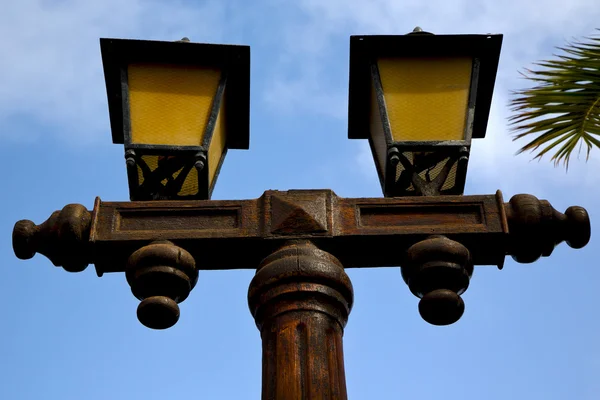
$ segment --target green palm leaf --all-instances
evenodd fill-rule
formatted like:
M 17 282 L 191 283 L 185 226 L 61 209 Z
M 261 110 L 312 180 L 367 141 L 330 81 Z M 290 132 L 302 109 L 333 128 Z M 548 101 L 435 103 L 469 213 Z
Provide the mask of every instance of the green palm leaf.
M 551 160 L 557 165 L 562 162 L 567 169 L 573 150 L 579 145 L 580 150 L 585 144 L 587 160 L 593 147 L 600 148 L 600 37 L 587 37 L 584 42 L 569 43 L 566 47 L 559 48 L 564 54 L 556 56 L 554 60 L 543 61 L 535 64 L 541 69 L 527 70 L 523 77 L 535 83 L 534 87 L 514 92 L 515 97 L 510 101 L 511 109 L 515 114 L 509 118 L 514 133 L 513 140 L 534 137 L 520 149 L 518 153 L 526 151 L 537 153 L 534 158 L 541 158 L 546 154 L 554 150 Z

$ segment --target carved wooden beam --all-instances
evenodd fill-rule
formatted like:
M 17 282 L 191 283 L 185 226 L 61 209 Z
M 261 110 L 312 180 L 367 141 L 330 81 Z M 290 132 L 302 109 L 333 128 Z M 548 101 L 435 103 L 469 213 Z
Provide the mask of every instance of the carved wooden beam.
M 257 268 L 261 260 L 288 241 L 294 239 L 307 239 L 339 259 L 346 268 L 393 266 L 402 265 L 409 247 L 433 235 L 442 235 L 465 246 L 469 251 L 474 265 L 494 265 L 502 267 L 506 255 L 512 255 L 518 262 L 531 262 L 540 257 L 550 255 L 554 246 L 564 240 L 575 249 L 585 246 L 591 237 L 588 213 L 582 207 L 570 207 L 564 215 L 553 209 L 549 203 L 529 195 L 517 195 L 505 204 L 499 191 L 496 195 L 387 198 L 340 198 L 329 190 L 293 190 L 289 191 L 266 191 L 261 198 L 251 200 L 203 201 L 103 202 L 97 199 L 92 213 L 79 205 L 69 205 L 38 227 L 32 221 L 18 221 L 13 232 L 13 247 L 18 258 L 29 259 L 37 252 L 45 255 L 55 264 L 72 271 L 82 270 L 89 263 L 94 263 L 98 274 L 125 271 L 128 259 L 134 251 L 155 241 L 168 240 L 190 253 L 196 261 L 196 268 L 201 270 Z
M 529 195 L 517 195 L 505 204 L 501 194 L 478 196 L 442 196 L 399 198 L 339 198 L 330 190 L 268 191 L 256 200 L 223 201 L 95 202 L 92 213 L 80 205 L 68 205 L 39 226 L 30 221 L 18 221 L 13 232 L 13 247 L 18 258 L 27 259 L 39 252 L 69 271 L 80 271 L 93 262 L 98 274 L 124 271 L 133 293 L 141 301 L 137 318 L 148 327 L 162 329 L 172 326 L 179 318 L 179 302 L 185 300 L 197 281 L 198 270 L 246 268 L 258 269 L 249 289 L 248 302 L 263 341 L 262 399 L 347 399 L 344 371 L 342 336 L 353 302 L 352 285 L 343 267 L 401 266 L 403 277 L 413 294 L 421 298 L 418 311 L 426 321 L 436 325 L 446 325 L 457 321 L 465 309 L 460 295 L 468 288 L 474 265 L 496 265 L 501 268 L 506 255 L 512 255 L 518 262 L 531 262 L 542 256 L 549 256 L 556 245 L 564 240 L 573 248 L 585 247 L 591 236 L 588 213 L 582 207 L 569 207 L 564 214 L 553 209 L 549 203 Z

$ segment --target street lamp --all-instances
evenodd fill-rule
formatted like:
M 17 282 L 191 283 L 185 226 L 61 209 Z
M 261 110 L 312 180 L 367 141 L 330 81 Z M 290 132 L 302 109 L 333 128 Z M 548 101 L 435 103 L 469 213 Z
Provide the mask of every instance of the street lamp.
M 228 149 L 247 149 L 249 145 L 249 72 L 250 52 L 248 46 L 219 45 L 191 43 L 185 38 L 177 42 L 111 39 L 100 39 L 107 92 L 113 143 L 124 144 L 131 200 L 188 199 L 209 199 L 226 153 Z
M 107 202 L 96 199 L 92 212 L 77 204 L 67 205 L 39 226 L 25 219 L 15 223 L 12 246 L 18 259 L 30 259 L 38 252 L 68 271 L 78 272 L 93 262 L 98 275 L 123 271 L 134 295 L 141 301 L 137 311 L 138 320 L 150 328 L 165 329 L 178 322 L 180 302 L 186 299 L 198 280 L 198 270 L 235 269 L 257 270 L 248 290 L 248 305 L 261 334 L 263 353 L 262 399 L 346 399 L 342 337 L 353 303 L 353 287 L 344 268 L 399 267 L 412 293 L 421 298 L 419 312 L 430 324 L 445 325 L 457 322 L 465 308 L 460 296 L 467 288 L 475 266 L 492 265 L 502 268 L 506 254 L 525 264 L 550 254 L 562 240 L 574 248 L 584 247 L 590 239 L 590 221 L 585 208 L 569 207 L 563 215 L 549 204 L 530 195 L 515 195 L 506 204 L 501 194 L 468 196 L 444 194 L 462 194 L 470 137 L 484 137 L 501 36 L 434 36 L 417 33 L 399 37 L 351 37 L 350 138 L 370 138 L 386 198 L 340 198 L 329 190 L 266 191 L 260 198 L 247 200 L 208 200 L 225 149 L 248 147 L 248 48 L 161 42 L 102 40 L 113 141 L 125 144 L 132 199 L 153 201 Z M 178 180 L 182 173 L 192 174 L 192 167 L 206 175 Z M 225 110 L 225 130 L 216 122 Z M 219 143 L 213 159 L 210 146 Z M 188 169 L 172 175 L 183 164 Z M 184 190 L 187 180 L 194 189 Z
M 396 36 L 352 36 L 350 41 L 349 125 L 348 136 L 352 139 L 368 139 L 385 196 L 462 194 L 464 189 L 471 138 L 484 138 L 486 130 L 503 35 L 434 35 L 417 28 L 411 34 Z

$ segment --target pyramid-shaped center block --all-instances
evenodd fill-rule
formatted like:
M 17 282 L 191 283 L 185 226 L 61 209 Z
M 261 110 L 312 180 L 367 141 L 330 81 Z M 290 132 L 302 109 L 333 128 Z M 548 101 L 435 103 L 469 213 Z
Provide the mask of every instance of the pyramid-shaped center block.
M 328 200 L 330 193 L 329 191 L 308 191 L 296 190 L 298 191 L 276 192 L 272 192 L 270 198 L 270 232 L 273 234 L 288 235 L 312 233 L 323 233 L 329 231 L 328 216 Z

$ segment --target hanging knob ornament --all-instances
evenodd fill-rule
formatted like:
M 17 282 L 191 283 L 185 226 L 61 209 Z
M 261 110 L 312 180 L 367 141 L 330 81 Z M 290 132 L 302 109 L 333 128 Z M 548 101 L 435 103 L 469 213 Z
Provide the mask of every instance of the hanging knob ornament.
M 402 275 L 404 280 L 413 294 L 421 299 L 419 303 L 419 313 L 424 320 L 434 325 L 448 325 L 458 321 L 464 312 L 464 302 L 460 296 L 468 287 L 474 269 L 468 249 L 463 245 L 444 236 L 432 236 L 427 239 L 417 243 L 408 249 L 405 263 L 401 269 Z
M 180 313 L 178 304 L 186 299 L 198 280 L 198 272 L 195 266 L 194 258 L 185 250 L 167 241 L 158 241 L 141 248 L 132 254 L 128 260 L 126 271 L 126 277 L 134 296 L 141 301 L 137 309 L 137 315 L 140 322 L 147 327 L 154 329 L 166 329 L 172 326 L 178 321 Z

